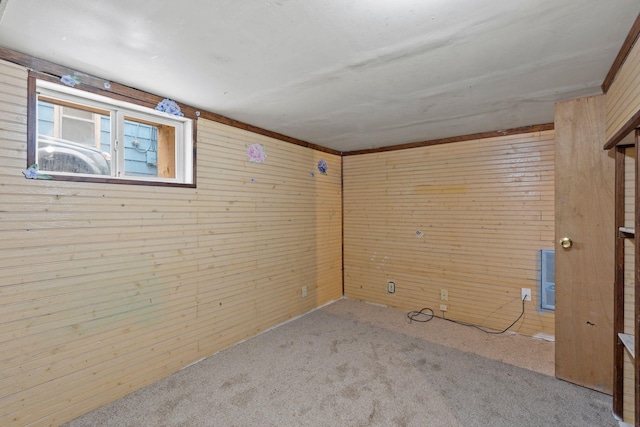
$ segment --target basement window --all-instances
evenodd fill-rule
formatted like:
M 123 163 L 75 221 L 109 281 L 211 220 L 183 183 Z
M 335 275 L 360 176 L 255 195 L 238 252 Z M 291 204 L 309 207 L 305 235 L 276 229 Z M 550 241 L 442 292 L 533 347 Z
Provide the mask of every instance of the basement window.
M 150 108 L 41 80 L 36 80 L 35 101 L 35 120 L 30 121 L 36 125 L 33 140 L 28 145 L 28 162 L 36 163 L 40 173 L 48 175 L 53 179 L 66 180 L 157 185 L 193 186 L 193 120 L 156 111 Z

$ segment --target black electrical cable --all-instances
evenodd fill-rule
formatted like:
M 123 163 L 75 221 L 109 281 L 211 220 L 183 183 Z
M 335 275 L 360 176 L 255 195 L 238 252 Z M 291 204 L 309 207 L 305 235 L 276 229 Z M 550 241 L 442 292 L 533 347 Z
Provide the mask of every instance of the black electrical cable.
M 435 317 L 433 310 L 429 308 L 424 308 L 419 311 L 412 311 L 408 313 L 407 314 L 407 315 L 410 320 L 410 321 L 425 322 L 431 321 L 433 317 Z M 419 315 L 426 316 L 429 318 L 423 320 L 418 318 Z M 423 312 L 428 309 L 431 312 L 428 314 Z
M 435 317 L 457 324 L 464 326 L 472 327 L 477 329 L 485 333 L 490 334 L 502 334 L 506 332 L 518 322 L 523 316 L 525 312 L 525 300 L 523 297 L 522 302 L 522 310 L 520 314 L 517 319 L 506 328 L 501 331 L 495 331 L 489 330 L 473 324 L 454 320 L 452 319 L 448 319 L 443 316 L 436 316 L 433 310 L 429 308 L 424 308 L 418 311 L 411 311 L 407 313 L 407 317 L 409 318 L 409 322 L 415 321 L 424 323 L 430 321 Z M 427 319 L 423 319 L 418 316 L 425 316 Z M 425 313 L 425 311 L 429 311 L 431 313 Z

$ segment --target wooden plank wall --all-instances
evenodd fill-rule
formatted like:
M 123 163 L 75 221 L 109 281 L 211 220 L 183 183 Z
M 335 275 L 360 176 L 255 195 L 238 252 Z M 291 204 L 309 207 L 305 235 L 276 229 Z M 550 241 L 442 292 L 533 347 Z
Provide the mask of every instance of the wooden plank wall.
M 635 245 L 633 239 L 625 239 L 624 243 L 625 247 L 625 266 L 624 287 L 625 291 L 624 324 L 624 329 L 625 333 L 634 334 L 635 286 L 634 282 L 635 272 Z M 636 152 L 635 147 L 626 148 L 625 165 L 625 216 L 624 221 L 625 227 L 635 228 L 635 158 Z M 634 425 L 635 421 L 634 367 L 633 360 L 628 352 L 625 351 L 624 368 L 623 366 L 624 374 L 623 418 L 625 422 Z
M 448 304 L 447 317 L 496 329 L 503 329 L 516 319 L 522 310 L 521 288 L 532 288 L 535 303 L 527 304 L 525 318 L 514 330 L 523 334 L 554 334 L 554 313 L 539 309 L 539 249 L 554 249 L 554 131 L 540 132 L 354 156 L 343 157 L 345 296 L 409 310 L 431 307 L 440 316 L 439 304 Z M 387 294 L 386 283 L 390 280 L 396 283 L 396 294 Z M 448 290 L 448 302 L 440 302 L 440 289 Z
M 606 95 L 606 139 L 608 140 L 614 136 L 640 110 L 640 45 L 636 44 L 630 52 L 626 60 L 618 72 Z
M 341 158 L 202 119 L 198 123 L 197 189 L 27 180 L 21 173 L 26 165 L 26 69 L 0 61 L 0 426 L 58 425 L 165 376 L 190 363 L 342 296 Z M 248 162 L 245 150 L 252 142 L 264 145 L 268 158 L 262 164 Z M 328 164 L 328 174 L 318 174 L 317 163 L 324 158 Z M 301 286 L 308 286 L 308 296 L 302 299 Z
M 606 139 L 608 140 L 622 130 L 628 122 L 634 118 L 640 109 L 640 46 L 637 42 L 632 48 L 623 64 L 616 75 L 606 94 Z M 635 269 L 633 240 L 626 240 L 625 245 L 625 331 L 632 334 L 634 330 L 634 281 Z M 634 369 L 633 362 L 629 355 L 625 353 L 624 375 L 623 418 L 626 423 L 635 424 L 635 400 Z M 634 227 L 634 211 L 633 200 L 635 164 L 630 163 L 635 157 L 635 149 L 627 149 L 627 162 L 625 168 L 626 173 L 625 226 Z

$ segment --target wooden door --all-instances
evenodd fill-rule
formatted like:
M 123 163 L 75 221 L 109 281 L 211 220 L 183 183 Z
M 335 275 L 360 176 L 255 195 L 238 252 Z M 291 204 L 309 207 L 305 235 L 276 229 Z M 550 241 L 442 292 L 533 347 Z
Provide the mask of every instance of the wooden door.
M 603 95 L 556 103 L 555 117 L 556 155 L 555 166 L 556 308 L 556 377 L 570 382 L 607 393 L 612 392 L 613 362 L 613 292 L 614 270 L 614 160 L 610 151 L 603 150 L 605 139 L 605 99 Z M 564 249 L 560 242 L 565 236 L 572 240 L 572 248 Z

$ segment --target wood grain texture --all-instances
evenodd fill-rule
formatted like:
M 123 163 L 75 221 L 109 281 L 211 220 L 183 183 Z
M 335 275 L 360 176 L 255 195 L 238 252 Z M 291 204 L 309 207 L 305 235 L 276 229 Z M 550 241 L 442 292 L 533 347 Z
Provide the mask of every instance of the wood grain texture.
M 556 376 L 571 382 L 608 393 L 612 391 L 613 355 L 613 284 L 615 275 L 613 231 L 615 227 L 614 210 L 614 185 L 615 177 L 613 153 L 601 149 L 605 133 L 605 96 L 602 95 L 557 103 L 555 116 L 556 148 L 555 186 L 556 190 L 556 241 L 566 236 L 572 239 L 575 245 L 568 251 L 556 244 Z
M 80 70 L 76 70 L 61 66 L 53 63 L 16 52 L 6 48 L 0 47 L 0 59 L 21 65 L 25 65 L 31 70 L 30 74 L 36 78 L 54 83 L 60 83 L 60 77 L 64 75 L 76 75 L 81 81 L 73 87 L 84 91 L 101 95 L 128 102 L 133 102 L 137 104 L 151 108 L 155 108 L 157 104 L 163 100 L 162 96 L 153 94 L 139 90 L 84 73 Z M 176 101 L 185 117 L 196 119 L 196 108 L 178 101 Z
M 616 147 L 615 152 L 615 225 L 614 229 L 615 249 L 614 311 L 614 323 L 613 327 L 614 351 L 613 380 L 613 411 L 618 417 L 623 417 L 624 375 L 624 364 L 625 348 L 622 342 L 618 337 L 618 333 L 624 332 L 624 309 L 625 277 L 625 240 L 618 230 L 625 225 L 626 202 L 625 181 L 626 176 L 625 163 L 625 147 Z
M 267 136 L 304 147 L 311 148 L 315 150 L 331 154 L 340 155 L 341 152 L 333 149 L 321 146 L 302 140 L 281 134 L 276 132 L 261 128 L 236 120 L 214 113 L 206 111 L 200 111 L 201 117 L 210 120 L 262 135 Z
M 200 118 L 198 122 L 198 188 L 185 188 L 24 179 L 27 125 L 27 69 L 0 60 L 0 296 L 2 308 L 0 312 L 0 426 L 36 426 L 57 425 L 153 382 L 192 362 L 342 296 L 342 258 L 341 157 Z M 268 156 L 264 163 L 249 163 L 245 150 L 252 143 L 262 144 Z M 327 175 L 319 173 L 317 165 L 322 158 L 328 165 Z M 301 286 L 307 286 L 308 297 L 302 298 Z
M 153 108 L 163 99 L 161 96 L 149 93 L 97 77 L 82 72 L 0 46 L 0 59 L 23 66 L 31 70 L 34 77 L 57 83 L 62 75 L 77 75 L 82 81 L 77 87 L 85 91 L 110 96 L 116 99 L 130 102 L 134 101 L 138 104 Z M 220 123 L 308 148 L 331 154 L 340 155 L 338 151 L 252 125 L 208 111 L 198 109 L 192 106 L 178 102 L 185 116 L 194 119 L 200 117 Z
M 634 293 L 633 324 L 635 341 L 634 346 L 634 416 L 636 425 L 640 424 L 640 358 L 640 340 L 638 334 L 640 330 L 640 293 L 638 290 L 640 287 L 640 240 L 636 239 L 634 241 L 635 250 L 634 253 Z M 638 192 L 640 188 L 640 158 L 637 151 L 640 143 L 640 131 L 636 129 L 634 133 L 636 150 L 634 186 L 635 190 L 634 197 L 634 225 L 636 230 L 640 230 L 640 217 L 637 215 L 640 210 L 640 196 Z
M 636 18 L 636 19 L 620 49 L 608 73 L 603 82 L 601 87 L 604 94 L 607 94 L 608 91 L 635 44 L 640 34 L 640 13 Z
M 640 122 L 640 46 L 636 43 L 629 52 L 626 59 L 621 67 L 618 71 L 615 79 L 610 86 L 606 96 L 606 131 L 605 140 L 607 141 L 606 146 L 610 148 L 620 141 L 636 127 Z
M 549 130 L 553 130 L 553 123 L 545 124 L 533 125 L 510 129 L 456 136 L 438 139 L 428 140 L 397 145 L 368 149 L 351 151 L 342 153 L 343 156 L 359 155 L 401 150 L 436 145 L 473 140 L 501 137 L 502 136 L 517 135 L 529 133 L 538 132 Z
M 499 330 L 505 328 L 518 317 L 522 308 L 520 293 L 521 287 L 531 288 L 535 303 L 527 305 L 524 318 L 513 330 L 530 336 L 540 332 L 554 335 L 554 314 L 539 309 L 539 249 L 553 248 L 554 152 L 553 130 L 505 136 L 400 150 L 343 157 L 345 296 L 409 310 L 431 307 L 440 315 L 440 303 L 448 305 L 447 317 Z M 389 279 L 396 282 L 396 294 L 387 293 L 386 284 Z M 440 302 L 440 289 L 448 290 L 449 302 Z
M 635 252 L 635 239 L 625 239 L 624 244 L 624 333 L 635 334 Z M 625 189 L 624 220 L 625 226 L 635 227 L 635 180 L 636 146 L 625 148 Z M 623 380 L 623 420 L 632 425 L 636 424 L 635 407 L 635 365 L 626 349 L 624 353 Z
M 609 150 L 622 143 L 626 135 L 630 133 L 640 125 L 640 109 L 635 114 L 628 119 L 627 122 L 620 126 L 617 132 L 608 139 L 604 146 L 604 150 Z
M 634 424 L 635 416 L 634 410 L 635 406 L 633 389 L 634 385 L 634 365 L 631 361 L 629 352 L 618 337 L 618 333 L 634 334 L 634 301 L 635 247 L 634 234 L 624 234 L 617 231 L 619 226 L 634 229 L 635 225 L 635 166 L 636 150 L 634 144 L 634 136 L 632 132 L 623 143 L 615 148 L 615 186 L 615 219 L 616 273 L 614 285 L 614 329 L 613 406 L 614 413 L 630 424 Z

